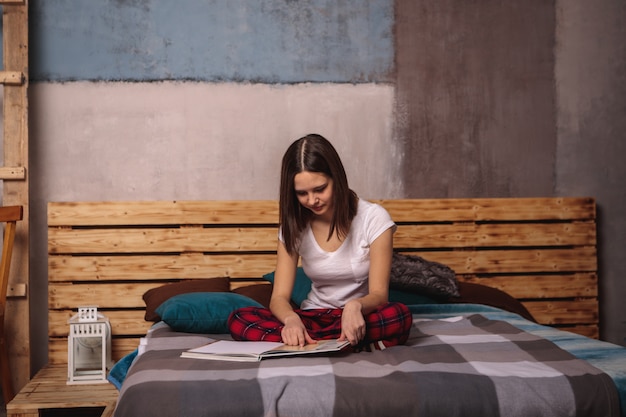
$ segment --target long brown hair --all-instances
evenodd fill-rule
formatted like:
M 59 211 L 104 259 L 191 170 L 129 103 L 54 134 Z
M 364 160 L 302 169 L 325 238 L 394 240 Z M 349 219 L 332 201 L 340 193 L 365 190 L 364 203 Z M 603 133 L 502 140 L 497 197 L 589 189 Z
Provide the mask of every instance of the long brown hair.
M 297 174 L 304 171 L 324 174 L 333 180 L 333 197 L 334 211 L 328 238 L 330 239 L 336 229 L 338 236 L 342 239 L 347 235 L 352 221 L 357 212 L 358 200 L 356 193 L 349 188 L 345 170 L 338 154 L 332 144 L 320 134 L 309 134 L 297 140 L 291 144 L 285 153 L 282 160 L 279 207 L 279 219 L 286 248 L 289 254 L 294 254 L 301 233 L 308 224 L 312 215 L 311 211 L 303 207 L 299 202 L 295 192 L 294 179 Z

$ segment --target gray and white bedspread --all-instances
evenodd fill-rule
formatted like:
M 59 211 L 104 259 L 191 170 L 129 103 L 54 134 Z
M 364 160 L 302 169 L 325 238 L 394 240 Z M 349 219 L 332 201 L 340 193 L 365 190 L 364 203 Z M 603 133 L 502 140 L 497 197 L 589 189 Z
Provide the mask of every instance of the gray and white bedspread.
M 608 375 L 543 338 L 522 330 L 504 321 L 489 319 L 480 313 L 441 319 L 424 319 L 416 315 L 408 344 L 374 352 L 343 353 L 327 356 L 279 358 L 250 363 L 185 359 L 179 357 L 181 351 L 207 343 L 207 336 L 176 333 L 163 324 L 155 326 L 145 338 L 145 348 L 132 365 L 122 386 L 115 417 L 228 416 L 340 416 L 447 416 L 524 416 L 620 416 L 619 401 L 615 385 Z

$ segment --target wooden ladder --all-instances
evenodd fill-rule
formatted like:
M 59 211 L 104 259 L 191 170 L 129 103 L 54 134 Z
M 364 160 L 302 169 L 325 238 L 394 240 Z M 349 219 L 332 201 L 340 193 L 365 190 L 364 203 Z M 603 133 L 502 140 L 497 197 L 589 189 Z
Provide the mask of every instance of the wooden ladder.
M 3 119 L 4 155 L 0 170 L 0 179 L 3 183 L 3 193 L 2 204 L 6 206 L 17 205 L 24 207 L 24 215 L 16 230 L 13 261 L 7 294 L 6 323 L 7 340 L 11 341 L 9 349 L 13 379 L 13 387 L 16 392 L 27 383 L 31 375 L 29 326 L 29 300 L 27 296 L 27 285 L 29 281 L 29 214 L 28 147 L 29 143 L 28 120 L 28 86 L 29 82 L 28 65 L 29 46 L 28 33 L 28 0 L 0 0 L 3 17 L 3 67 L 4 71 L 0 71 L 0 83 L 3 87 Z

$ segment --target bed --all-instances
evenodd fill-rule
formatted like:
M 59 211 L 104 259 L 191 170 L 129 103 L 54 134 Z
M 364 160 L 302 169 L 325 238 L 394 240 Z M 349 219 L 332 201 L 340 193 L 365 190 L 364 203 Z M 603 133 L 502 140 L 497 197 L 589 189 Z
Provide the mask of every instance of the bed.
M 229 338 L 225 334 L 205 335 L 176 332 L 162 322 L 154 325 L 124 378 L 115 416 L 256 416 L 398 416 L 621 416 L 619 386 L 623 404 L 626 387 L 626 349 L 566 332 L 535 324 L 513 313 L 477 304 L 412 305 L 414 321 L 410 339 L 405 346 L 396 346 L 382 351 L 334 354 L 317 357 L 294 357 L 246 363 L 179 358 L 183 350 L 201 345 L 212 339 Z
M 592 198 L 381 200 L 399 226 L 393 242 L 397 254 L 422 262 L 419 271 L 391 270 L 395 278 L 389 298 L 408 304 L 414 316 L 408 344 L 379 351 L 271 359 L 252 364 L 180 358 L 181 352 L 217 339 L 229 338 L 224 324 L 229 311 L 244 305 L 268 305 L 275 259 L 277 206 L 275 201 L 103 202 L 49 203 L 48 216 L 50 361 L 54 364 L 66 360 L 67 320 L 78 306 L 98 304 L 111 321 L 114 365 L 108 379 L 120 389 L 115 416 L 215 415 L 312 416 L 391 415 L 626 416 L 626 348 L 599 340 L 595 203 Z M 296 305 L 307 292 L 307 278 L 300 269 L 292 299 Z

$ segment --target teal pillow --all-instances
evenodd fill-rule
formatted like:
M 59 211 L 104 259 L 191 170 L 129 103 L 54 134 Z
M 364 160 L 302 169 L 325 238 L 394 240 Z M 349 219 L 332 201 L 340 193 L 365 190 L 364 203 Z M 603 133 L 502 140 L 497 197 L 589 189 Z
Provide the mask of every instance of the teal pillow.
M 248 297 L 236 293 L 218 292 L 194 292 L 177 295 L 170 298 L 157 307 L 156 312 L 163 321 L 176 331 L 191 333 L 209 333 L 220 334 L 229 332 L 227 321 L 230 314 L 236 309 L 253 306 L 263 308 L 261 304 Z
M 294 286 L 291 297 L 291 299 L 298 307 L 306 299 L 311 288 L 311 281 L 309 277 L 305 274 L 302 267 L 298 267 L 296 271 L 296 276 Z M 274 280 L 274 271 L 263 276 L 263 278 L 273 284 Z

